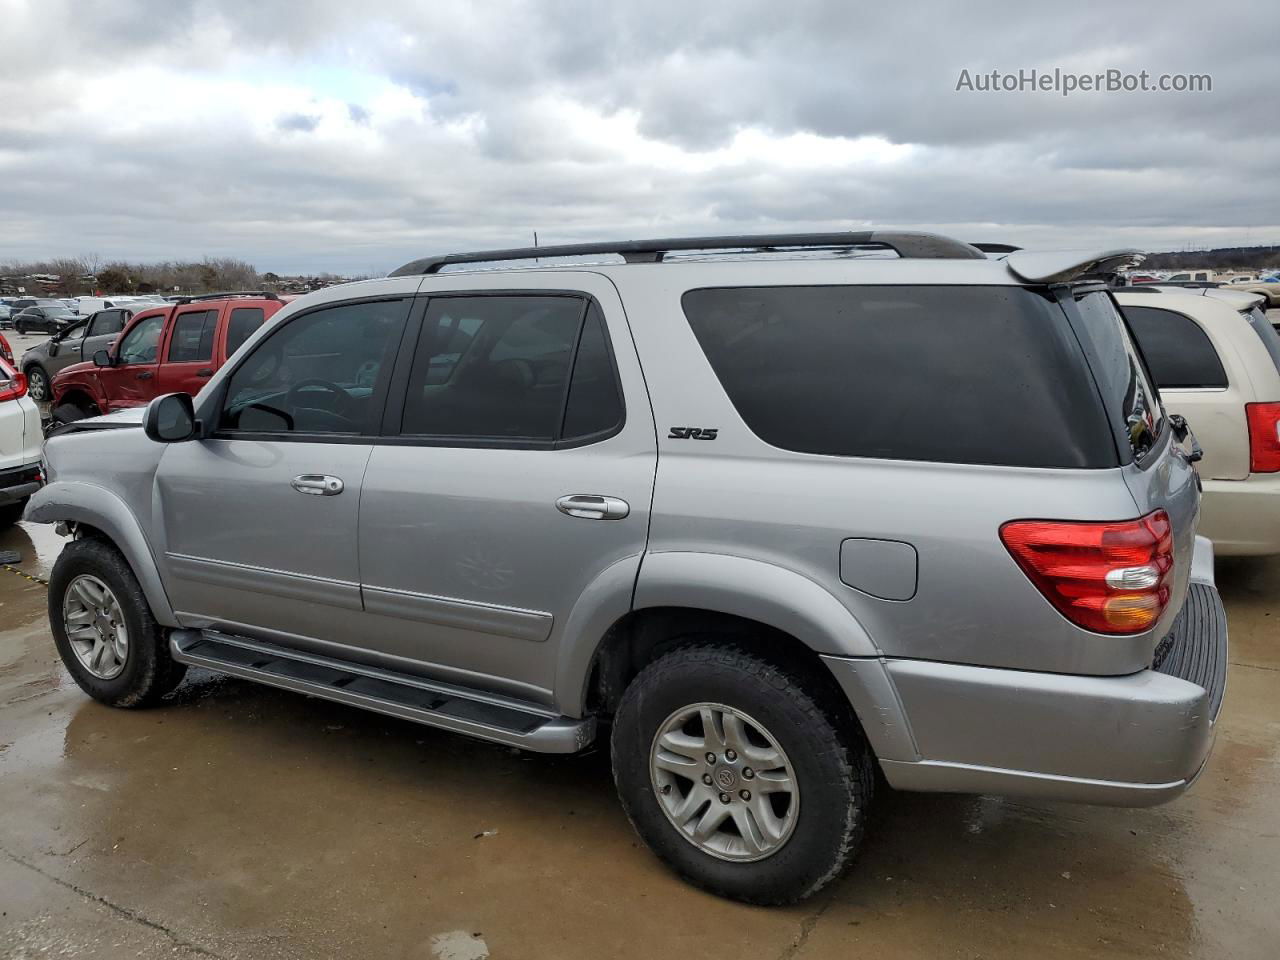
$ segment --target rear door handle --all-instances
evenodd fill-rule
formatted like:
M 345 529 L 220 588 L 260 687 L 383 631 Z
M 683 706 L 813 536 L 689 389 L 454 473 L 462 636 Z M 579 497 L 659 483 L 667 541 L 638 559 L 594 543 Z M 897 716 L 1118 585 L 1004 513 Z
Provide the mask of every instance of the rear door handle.
M 291 480 L 291 486 L 300 493 L 317 496 L 334 496 L 343 492 L 345 483 L 339 478 L 326 475 L 316 475 L 312 474 L 297 476 Z
M 591 495 L 565 495 L 556 501 L 557 508 L 566 515 L 579 518 L 602 520 L 616 520 L 624 518 L 629 515 L 629 504 L 620 498 Z
M 213 372 L 212 368 L 205 368 L 197 371 L 196 376 L 200 378 L 207 378 L 212 376 Z

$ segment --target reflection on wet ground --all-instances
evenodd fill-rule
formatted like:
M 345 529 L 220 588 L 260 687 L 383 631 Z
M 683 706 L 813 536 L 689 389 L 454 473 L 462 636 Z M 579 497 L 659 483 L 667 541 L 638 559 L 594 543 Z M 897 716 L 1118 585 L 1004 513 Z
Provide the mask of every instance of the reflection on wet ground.
M 679 883 L 640 846 L 614 799 L 607 756 L 535 757 L 312 699 L 198 672 L 163 709 L 112 711 L 85 698 L 61 669 L 47 633 L 42 586 L 0 569 L 0 956 L 447 957 L 591 958 L 671 955 L 759 957 L 1276 957 L 1280 940 L 1280 766 L 1280 658 L 1275 635 L 1280 562 L 1221 564 L 1219 575 L 1232 629 L 1233 661 L 1216 750 L 1203 778 L 1190 793 L 1163 808 L 1129 810 L 956 796 L 892 795 L 879 805 L 863 854 L 845 881 L 812 902 L 784 910 L 751 909 L 704 895 Z M 0 547 L 23 551 L 22 569 L 44 576 L 59 544 L 48 528 L 25 526 L 0 534 Z

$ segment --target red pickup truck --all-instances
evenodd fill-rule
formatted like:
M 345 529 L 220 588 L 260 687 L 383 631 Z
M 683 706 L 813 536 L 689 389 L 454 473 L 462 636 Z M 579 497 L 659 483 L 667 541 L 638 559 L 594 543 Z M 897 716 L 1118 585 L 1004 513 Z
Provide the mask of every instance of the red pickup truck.
M 207 380 L 263 322 L 286 304 L 281 298 L 269 293 L 254 292 L 183 298 L 173 305 L 138 311 L 108 349 L 98 351 L 89 362 L 76 363 L 61 370 L 51 381 L 53 420 L 67 422 L 128 407 L 142 406 L 158 395 L 175 392 L 197 393 Z

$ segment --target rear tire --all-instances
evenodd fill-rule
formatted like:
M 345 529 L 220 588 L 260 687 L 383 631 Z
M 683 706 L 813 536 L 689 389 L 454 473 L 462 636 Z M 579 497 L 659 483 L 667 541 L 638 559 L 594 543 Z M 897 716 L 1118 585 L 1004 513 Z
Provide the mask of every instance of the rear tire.
M 748 903 L 775 905 L 799 901 L 829 884 L 849 866 L 859 845 L 873 789 L 875 764 L 863 737 L 832 719 L 795 675 L 739 647 L 700 643 L 676 649 L 648 665 L 626 689 L 614 720 L 611 746 L 615 781 L 622 804 L 635 829 L 657 856 L 688 881 L 711 892 Z M 710 835 L 698 840 L 693 822 L 724 817 Z M 716 743 L 696 714 L 709 708 L 714 728 L 725 733 Z M 688 743 L 686 755 L 658 746 L 662 743 Z M 771 811 L 742 812 L 763 800 L 771 803 Z M 780 784 L 790 784 L 795 790 L 779 798 Z M 669 773 L 687 760 L 693 761 L 685 772 Z M 745 768 L 758 757 L 760 774 Z M 694 803 L 697 790 L 708 796 L 706 801 Z M 687 713 L 690 726 L 674 728 Z M 738 734 L 728 732 L 732 720 Z
M 89 696 L 112 707 L 131 708 L 152 705 L 182 682 L 187 667 L 174 661 L 168 649 L 167 631 L 155 622 L 144 594 L 126 559 L 114 546 L 97 539 L 79 539 L 65 546 L 50 576 L 48 599 L 49 617 L 56 648 L 73 679 Z M 116 639 L 125 638 L 123 646 L 103 640 L 97 626 L 86 628 L 88 622 L 96 623 Z M 92 652 L 102 646 L 110 651 L 95 660 Z M 83 600 L 79 590 L 84 589 L 94 603 Z

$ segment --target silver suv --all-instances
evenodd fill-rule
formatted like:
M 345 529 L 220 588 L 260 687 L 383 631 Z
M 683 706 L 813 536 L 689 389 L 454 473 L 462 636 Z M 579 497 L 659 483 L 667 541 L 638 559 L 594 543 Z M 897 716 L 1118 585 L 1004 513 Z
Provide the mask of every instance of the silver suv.
M 489 252 L 413 261 L 384 279 L 328 288 L 281 309 L 198 393 L 66 426 L 46 442 L 48 481 L 26 514 L 74 534 L 52 573 L 51 630 L 67 669 L 90 696 L 122 708 L 155 703 L 193 665 L 538 752 L 580 752 L 608 737 L 620 800 L 655 854 L 692 882 L 729 897 L 770 905 L 807 897 L 839 875 L 855 854 L 875 784 L 906 790 L 991 793 L 1134 805 L 1177 797 L 1206 762 L 1225 681 L 1226 633 L 1208 542 L 1195 536 L 1200 493 L 1185 423 L 1166 413 L 1103 279 L 1133 255 L 1016 252 L 996 262 L 969 245 L 933 235 L 870 232 L 653 241 Z

